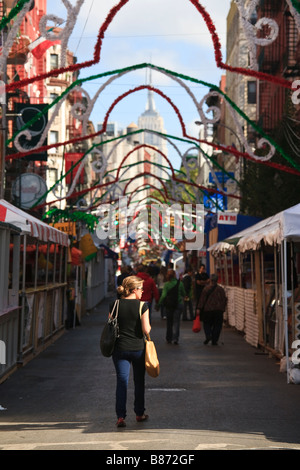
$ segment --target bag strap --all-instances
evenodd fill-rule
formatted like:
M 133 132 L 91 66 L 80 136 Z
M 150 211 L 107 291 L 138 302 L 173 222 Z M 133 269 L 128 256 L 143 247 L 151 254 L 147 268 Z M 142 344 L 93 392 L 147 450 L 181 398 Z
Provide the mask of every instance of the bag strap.
M 179 288 L 180 280 L 179 278 L 174 286 L 173 286 L 169 289 L 168 293 L 171 292 L 177 292 Z
M 139 311 L 139 315 L 141 319 L 142 313 L 142 308 L 145 302 L 141 301 L 140 300 Z
M 110 312 L 110 317 L 113 318 L 113 314 L 116 308 L 116 313 L 114 318 L 117 318 L 118 314 L 119 304 L 119 300 L 116 300 L 113 307 L 111 314 Z

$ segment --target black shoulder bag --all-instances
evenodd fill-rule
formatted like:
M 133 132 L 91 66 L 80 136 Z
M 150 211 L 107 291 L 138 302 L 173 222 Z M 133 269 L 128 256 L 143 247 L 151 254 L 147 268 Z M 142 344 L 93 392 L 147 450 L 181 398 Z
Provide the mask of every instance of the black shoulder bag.
M 102 354 L 106 357 L 110 357 L 113 353 L 115 345 L 116 340 L 119 336 L 118 318 L 119 300 L 116 300 L 113 307 L 112 311 L 109 315 L 108 320 L 103 329 L 100 339 L 100 349 Z

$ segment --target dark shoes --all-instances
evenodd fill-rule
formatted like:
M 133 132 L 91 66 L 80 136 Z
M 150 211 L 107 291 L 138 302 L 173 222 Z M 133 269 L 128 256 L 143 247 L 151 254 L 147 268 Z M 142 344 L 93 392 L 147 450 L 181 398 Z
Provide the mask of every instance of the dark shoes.
M 206 345 L 212 340 L 210 339 L 206 339 L 204 342 L 205 346 Z M 218 343 L 216 342 L 212 342 L 212 345 L 218 345 Z
M 138 422 L 142 422 L 148 420 L 149 416 L 146 414 L 141 415 L 143 416 L 136 416 L 136 421 Z
M 124 418 L 118 418 L 117 424 L 116 422 L 117 427 L 126 427 L 126 424 Z

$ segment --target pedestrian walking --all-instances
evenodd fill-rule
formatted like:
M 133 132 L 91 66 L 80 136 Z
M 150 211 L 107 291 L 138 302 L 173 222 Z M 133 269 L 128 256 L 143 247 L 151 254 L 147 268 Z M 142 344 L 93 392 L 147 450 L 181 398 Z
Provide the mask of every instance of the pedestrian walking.
M 117 276 L 117 286 L 121 286 L 124 279 L 130 275 L 130 267 L 128 266 L 122 265 L 121 268 L 121 274 Z
M 184 286 L 185 290 L 185 294 L 183 306 L 183 313 L 182 320 L 185 321 L 190 320 L 192 321 L 194 319 L 193 304 L 192 300 L 193 296 L 193 286 L 192 275 L 193 271 L 190 267 L 185 273 L 182 278 L 182 282 Z M 189 319 L 188 316 L 188 312 L 189 314 Z
M 210 284 L 203 289 L 196 311 L 196 315 L 200 315 L 201 321 L 203 321 L 203 325 L 205 336 L 204 344 L 208 344 L 211 340 L 212 345 L 217 345 L 222 328 L 223 322 L 223 314 L 225 310 L 227 302 L 227 299 L 225 291 L 218 283 L 218 277 L 215 273 L 210 276 Z
M 208 285 L 209 281 L 209 277 L 205 269 L 205 265 L 201 264 L 199 267 L 198 271 L 195 276 L 195 303 L 196 307 L 198 305 L 201 294 L 205 286 Z
M 181 281 L 176 279 L 176 274 L 174 270 L 168 270 L 167 277 L 167 281 L 164 286 L 162 294 L 159 301 L 158 306 L 164 304 L 166 311 L 167 322 L 166 333 L 166 339 L 167 343 L 171 344 L 172 342 L 177 346 L 179 342 L 180 328 L 180 320 L 183 309 L 183 302 L 185 295 L 185 290 L 183 285 Z
M 149 318 L 151 324 L 152 304 L 153 300 L 155 300 L 156 304 L 158 303 L 159 299 L 159 292 L 156 285 L 154 280 L 153 279 L 150 275 L 147 267 L 142 265 L 141 264 L 138 268 L 137 275 L 139 277 L 144 281 L 143 286 L 143 292 L 141 300 L 147 303 L 148 304 L 149 312 Z
M 160 298 L 166 281 L 167 272 L 167 268 L 164 266 L 162 266 L 158 275 L 157 276 L 157 286 L 159 293 Z M 166 319 L 165 308 L 163 304 L 161 304 L 160 307 L 160 311 L 161 317 L 162 319 Z
M 118 316 L 119 336 L 116 341 L 115 349 L 112 356 L 117 376 L 116 401 L 117 426 L 122 427 L 126 426 L 125 421 L 127 410 L 127 390 L 131 365 L 131 363 L 133 368 L 134 390 L 134 411 L 138 422 L 144 421 L 149 418 L 145 413 L 145 352 L 144 335 L 149 334 L 151 330 L 148 305 L 140 300 L 142 296 L 143 288 L 143 280 L 136 276 L 128 276 L 123 280 L 122 285 L 117 288 L 118 295 L 120 295 Z

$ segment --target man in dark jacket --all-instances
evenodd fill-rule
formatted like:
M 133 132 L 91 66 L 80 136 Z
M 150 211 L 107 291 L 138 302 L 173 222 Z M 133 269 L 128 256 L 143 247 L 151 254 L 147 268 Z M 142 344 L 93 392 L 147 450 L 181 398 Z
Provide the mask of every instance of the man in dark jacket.
M 205 265 L 201 264 L 195 276 L 195 294 L 196 308 L 197 306 L 203 290 L 206 285 L 208 285 L 209 281 L 209 277 L 205 269 Z
M 217 284 L 218 280 L 218 276 L 215 274 L 210 275 L 210 284 L 203 289 L 196 311 L 196 314 L 200 316 L 203 322 L 203 326 L 206 338 L 203 344 L 208 344 L 211 340 L 213 345 L 217 345 L 222 328 L 223 322 L 223 314 L 226 308 L 227 300 L 224 288 Z

